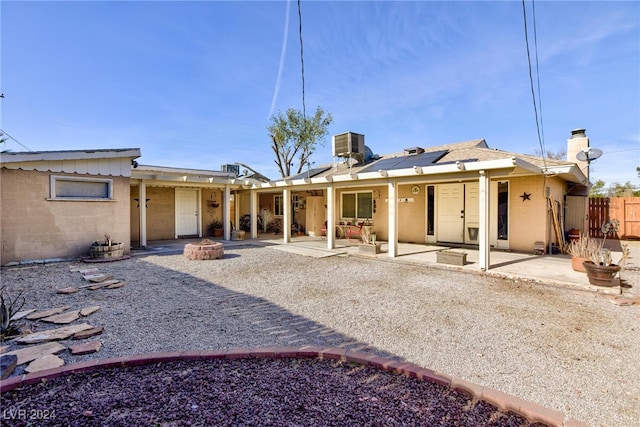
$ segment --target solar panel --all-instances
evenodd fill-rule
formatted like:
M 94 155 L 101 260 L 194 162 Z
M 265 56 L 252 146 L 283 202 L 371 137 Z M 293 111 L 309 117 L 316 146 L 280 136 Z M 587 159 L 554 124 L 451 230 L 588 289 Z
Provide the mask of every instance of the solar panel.
M 313 168 L 307 171 L 304 171 L 299 174 L 298 174 L 294 176 L 288 178 L 292 180 L 300 179 L 309 178 L 313 177 L 330 169 L 331 169 L 332 166 L 320 166 L 322 167 Z
M 380 170 L 384 170 L 405 169 L 415 167 L 413 166 L 424 167 L 431 166 L 447 154 L 449 150 L 438 150 L 440 151 L 427 152 L 419 154 L 385 159 L 380 160 L 361 171 L 364 172 L 368 172 Z

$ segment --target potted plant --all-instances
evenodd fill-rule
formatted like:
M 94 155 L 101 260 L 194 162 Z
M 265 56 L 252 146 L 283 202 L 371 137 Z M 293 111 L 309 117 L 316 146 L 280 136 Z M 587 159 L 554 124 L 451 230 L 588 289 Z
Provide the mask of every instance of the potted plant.
M 599 256 L 602 248 L 602 244 L 599 240 L 580 233 L 579 238 L 570 241 L 565 248 L 565 252 L 572 255 L 572 266 L 573 270 L 583 272 L 587 271 L 583 265 L 583 262 L 588 260 L 595 256 Z
M 121 243 L 116 243 L 112 242 L 111 236 L 105 233 L 103 242 L 95 241 L 90 247 L 90 252 L 91 258 L 95 259 L 108 258 L 115 258 L 122 257 L 124 253 L 124 245 Z
M 215 219 L 210 223 L 209 228 L 209 234 L 210 234 L 214 237 L 222 237 L 224 225 L 223 222 L 217 219 Z
M 610 221 L 602 224 L 601 230 L 604 236 L 603 240 L 600 244 L 600 250 L 592 254 L 589 260 L 584 261 L 582 265 L 586 268 L 587 275 L 591 284 L 601 286 L 615 286 L 615 277 L 628 258 L 629 254 L 629 249 L 627 245 L 622 244 L 622 256 L 617 264 L 613 262 L 610 249 L 604 248 L 605 240 L 609 234 L 615 235 L 618 232 L 619 222 L 616 218 Z

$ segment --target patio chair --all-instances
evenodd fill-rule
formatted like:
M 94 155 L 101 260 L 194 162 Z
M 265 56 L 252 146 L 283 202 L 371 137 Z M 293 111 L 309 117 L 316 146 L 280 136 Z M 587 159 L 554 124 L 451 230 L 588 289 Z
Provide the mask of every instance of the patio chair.
M 322 226 L 320 236 L 327 236 L 327 221 L 325 221 Z
M 352 242 L 352 236 L 357 236 L 360 241 L 362 237 L 362 229 L 364 225 L 364 221 L 363 221 L 354 226 L 353 225 L 348 227 L 347 231 L 347 235 L 348 241 Z

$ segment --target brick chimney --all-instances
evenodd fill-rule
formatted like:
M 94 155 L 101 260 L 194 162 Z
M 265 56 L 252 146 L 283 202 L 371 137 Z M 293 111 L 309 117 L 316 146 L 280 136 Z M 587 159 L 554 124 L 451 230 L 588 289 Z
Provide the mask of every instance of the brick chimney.
M 587 161 L 582 161 L 577 159 L 577 154 L 585 149 L 590 147 L 589 143 L 589 139 L 586 134 L 586 130 L 582 128 L 571 130 L 571 137 L 567 141 L 567 161 L 575 163 L 589 180 L 589 169 Z

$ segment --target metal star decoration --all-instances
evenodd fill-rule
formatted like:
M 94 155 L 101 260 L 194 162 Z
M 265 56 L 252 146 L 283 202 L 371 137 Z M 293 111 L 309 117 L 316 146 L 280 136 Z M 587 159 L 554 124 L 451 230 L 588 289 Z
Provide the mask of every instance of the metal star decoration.
M 523 195 L 519 196 L 520 197 L 523 199 L 523 203 L 526 200 L 530 200 L 530 198 L 531 194 L 529 193 L 523 192 Z

